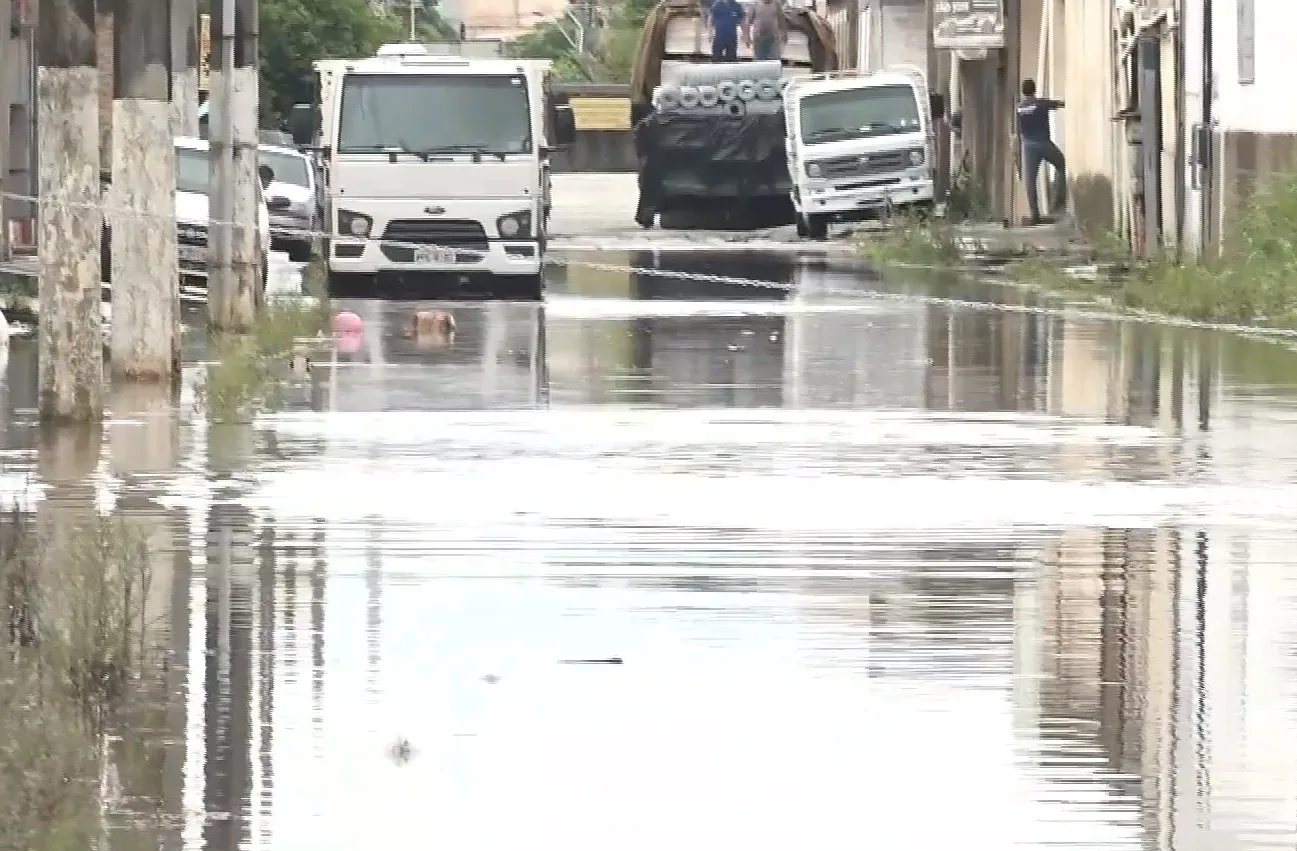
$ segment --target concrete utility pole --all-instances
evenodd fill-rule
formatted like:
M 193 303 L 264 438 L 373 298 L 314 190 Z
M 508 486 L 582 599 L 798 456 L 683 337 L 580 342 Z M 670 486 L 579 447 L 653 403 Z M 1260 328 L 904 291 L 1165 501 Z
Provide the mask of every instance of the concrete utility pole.
M 6 200 L 3 194 L 8 189 L 11 96 L 16 86 L 12 71 L 18 65 L 10 60 L 10 49 L 17 46 L 16 41 L 10 39 L 12 3 L 0 3 L 0 262 L 7 262 L 11 256 L 8 231 L 8 216 L 6 212 Z
M 211 264 L 208 285 L 208 324 L 218 331 L 249 331 L 263 301 L 261 244 L 257 232 L 258 195 L 257 152 L 257 55 L 258 15 L 257 0 L 214 0 L 213 18 L 220 22 L 220 49 L 211 62 L 211 199 L 213 203 L 213 225 L 207 234 Z M 213 239 L 219 235 L 213 251 Z
M 114 208 L 119 211 L 112 214 L 112 274 L 113 288 L 110 368 L 114 377 L 167 383 L 179 369 L 177 231 L 174 223 L 175 157 L 171 123 L 168 74 L 170 35 L 167 19 L 150 0 L 114 0 L 114 82 L 112 163 Z
M 209 324 L 214 330 L 249 331 L 264 297 L 261 284 L 262 262 L 257 224 L 259 207 L 258 198 L 258 5 L 257 0 L 213 0 L 213 21 L 220 21 L 221 51 L 212 60 L 211 159 L 213 219 L 209 234 Z
M 38 131 L 41 142 L 38 184 L 39 210 L 39 414 L 45 422 L 93 422 L 103 418 L 103 349 L 100 270 L 101 200 L 99 173 L 98 79 L 94 0 L 54 0 L 40 9 L 37 38 Z
M 174 136 L 199 136 L 198 105 L 198 8 L 196 0 L 170 0 L 170 55 L 172 128 Z

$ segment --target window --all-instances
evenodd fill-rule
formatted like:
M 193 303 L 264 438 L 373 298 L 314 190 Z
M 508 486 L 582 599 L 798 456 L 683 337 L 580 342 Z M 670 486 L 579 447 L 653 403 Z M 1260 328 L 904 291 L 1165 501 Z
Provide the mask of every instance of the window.
M 176 147 L 176 185 L 177 191 L 208 195 L 210 187 L 210 160 L 208 151 L 182 147 Z
M 533 144 L 526 79 L 522 74 L 481 76 L 447 75 L 352 75 L 344 79 L 336 153 L 359 153 L 401 151 L 416 153 L 471 149 L 485 153 L 516 154 L 532 152 Z
M 275 181 L 310 188 L 309 166 L 305 157 L 285 152 L 263 150 L 258 151 L 261 164 L 267 165 L 274 171 Z
M 908 85 L 883 85 L 829 92 L 802 98 L 799 104 L 800 124 L 803 140 L 809 144 L 870 136 L 917 132 L 922 129 L 918 105 L 913 88 Z

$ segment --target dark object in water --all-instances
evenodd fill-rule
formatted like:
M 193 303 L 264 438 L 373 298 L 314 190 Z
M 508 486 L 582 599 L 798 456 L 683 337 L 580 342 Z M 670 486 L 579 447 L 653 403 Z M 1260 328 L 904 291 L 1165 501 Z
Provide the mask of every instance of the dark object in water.
M 622 657 L 610 657 L 608 658 L 586 659 L 578 659 L 560 660 L 559 664 L 599 664 L 620 665 L 624 663 Z

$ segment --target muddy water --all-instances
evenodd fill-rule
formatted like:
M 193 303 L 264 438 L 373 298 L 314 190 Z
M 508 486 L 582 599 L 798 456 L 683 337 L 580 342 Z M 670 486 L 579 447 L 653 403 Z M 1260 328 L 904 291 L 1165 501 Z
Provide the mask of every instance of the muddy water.
M 366 321 L 366 338 L 287 391 L 286 410 L 251 427 L 212 427 L 150 411 L 147 400 L 123 398 L 103 443 L 42 454 L 29 425 L 36 375 L 31 349 L 11 344 L 3 393 L 4 480 L 11 487 L 82 481 L 152 525 L 174 554 L 159 560 L 155 610 L 178 659 L 166 729 L 139 733 L 166 742 L 162 766 L 130 772 L 115 810 L 154 795 L 175 818 L 163 832 L 167 847 L 357 848 L 717 847 L 846 849 L 876 840 L 941 850 L 972 836 L 1000 847 L 1292 848 L 1297 811 L 1294 645 L 1297 355 L 1276 344 L 1030 310 L 1023 295 L 959 281 L 907 287 L 778 257 L 603 257 L 683 275 L 719 272 L 797 286 L 798 292 L 568 268 L 547 305 L 455 305 L 455 339 L 412 339 L 403 332 L 412 304 L 349 303 Z M 142 845 L 125 815 L 114 820 L 122 847 Z M 943 301 L 991 296 L 1009 301 L 1008 310 Z

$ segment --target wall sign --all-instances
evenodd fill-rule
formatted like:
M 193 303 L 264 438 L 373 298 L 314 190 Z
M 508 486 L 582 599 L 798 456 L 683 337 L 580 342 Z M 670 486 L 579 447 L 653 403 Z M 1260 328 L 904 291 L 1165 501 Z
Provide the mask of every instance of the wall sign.
M 1003 0 L 933 0 L 934 47 L 941 49 L 1001 49 L 1005 47 L 1005 34 Z

